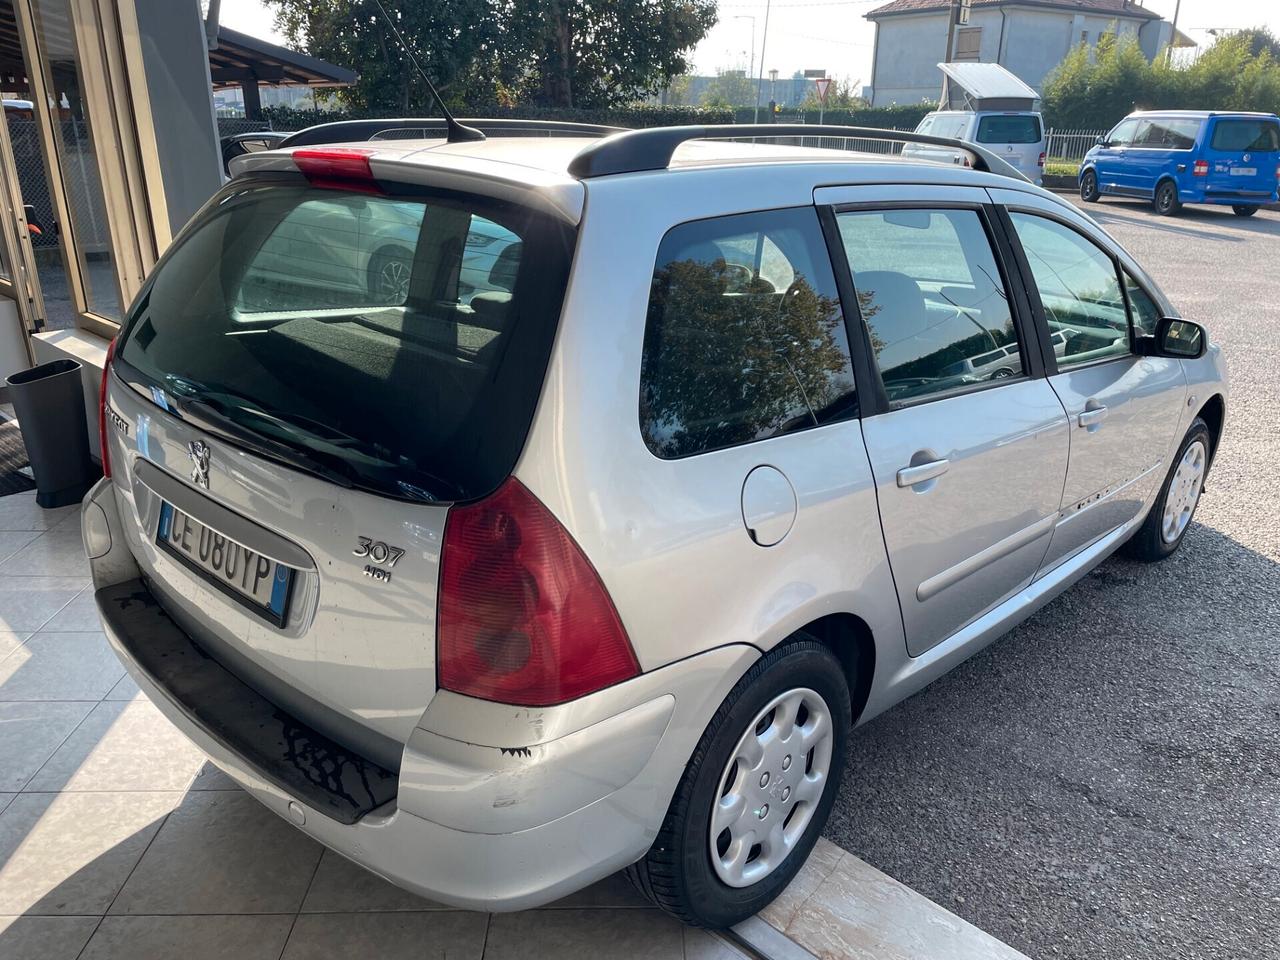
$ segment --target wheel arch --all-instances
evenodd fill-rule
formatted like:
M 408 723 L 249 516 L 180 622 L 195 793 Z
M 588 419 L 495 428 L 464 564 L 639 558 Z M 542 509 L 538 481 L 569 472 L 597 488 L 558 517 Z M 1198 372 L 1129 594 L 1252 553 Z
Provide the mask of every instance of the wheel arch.
M 1215 459 L 1225 423 L 1225 398 L 1219 393 L 1210 397 L 1199 409 L 1196 415 L 1204 420 L 1209 429 L 1211 437 L 1210 467 Z
M 852 712 L 851 721 L 856 724 L 869 698 L 874 677 L 876 658 L 874 638 L 871 629 L 863 619 L 851 613 L 842 612 L 825 615 L 804 625 L 796 632 L 816 639 L 830 650 L 840 662 L 850 689 Z

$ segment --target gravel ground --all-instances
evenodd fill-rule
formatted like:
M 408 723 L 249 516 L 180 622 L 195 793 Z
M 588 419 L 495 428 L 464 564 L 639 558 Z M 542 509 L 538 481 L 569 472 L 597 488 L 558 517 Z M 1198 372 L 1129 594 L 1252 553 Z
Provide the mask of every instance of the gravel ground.
M 1246 222 L 1224 208 L 1186 208 L 1178 219 L 1157 218 L 1144 203 L 1109 201 L 1087 209 L 1147 267 L 1185 316 L 1205 322 L 1226 353 L 1232 384 L 1225 439 L 1194 523 L 1180 552 L 1160 565 L 1111 559 L 1040 613 L 932 686 L 856 732 L 843 789 L 825 833 L 830 839 L 1034 958 L 1280 958 L 1280 501 L 1273 490 L 1280 454 L 1280 215 L 1266 210 Z

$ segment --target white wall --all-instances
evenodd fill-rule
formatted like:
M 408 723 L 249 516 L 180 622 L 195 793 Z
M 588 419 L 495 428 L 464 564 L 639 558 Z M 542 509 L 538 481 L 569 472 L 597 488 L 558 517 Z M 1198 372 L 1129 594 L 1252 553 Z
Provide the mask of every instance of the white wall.
M 1001 10 L 979 8 L 972 10 L 969 27 L 981 28 L 980 61 L 1001 63 L 1022 80 L 1042 92 L 1043 81 L 1087 30 L 1090 47 L 1109 28 L 1119 34 L 1139 34 L 1140 21 L 1062 11 L 1006 8 L 1003 15 L 1003 39 Z M 872 106 L 877 107 L 939 99 L 942 76 L 936 65 L 945 59 L 947 14 L 939 13 L 886 17 L 878 22 Z

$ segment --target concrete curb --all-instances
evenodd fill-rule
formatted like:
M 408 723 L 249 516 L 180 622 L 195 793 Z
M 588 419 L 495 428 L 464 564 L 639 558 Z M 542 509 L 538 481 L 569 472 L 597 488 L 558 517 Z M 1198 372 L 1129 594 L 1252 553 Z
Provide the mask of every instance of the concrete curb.
M 826 840 L 821 838 L 798 876 L 779 897 L 756 918 L 734 929 L 733 934 L 752 950 L 773 960 L 958 960 L 1029 960 L 1026 956 Z M 800 949 L 792 952 L 759 928 L 766 925 Z

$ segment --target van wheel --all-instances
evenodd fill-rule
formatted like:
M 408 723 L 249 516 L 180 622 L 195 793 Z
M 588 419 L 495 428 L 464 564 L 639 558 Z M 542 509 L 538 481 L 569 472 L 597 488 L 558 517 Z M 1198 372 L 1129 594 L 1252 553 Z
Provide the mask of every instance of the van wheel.
M 1121 550 L 1124 555 L 1142 561 L 1153 562 L 1165 559 L 1180 546 L 1199 502 L 1210 461 L 1212 442 L 1209 430 L 1204 420 L 1198 417 L 1193 422 L 1180 446 L 1159 494 L 1143 523 Z
M 1165 180 L 1157 188 L 1154 199 L 1154 208 L 1157 215 L 1168 216 L 1176 215 L 1179 211 L 1181 206 L 1176 185 L 1171 181 Z
M 1259 208 L 1256 206 L 1233 205 L 1232 209 L 1234 214 L 1240 217 L 1250 217 L 1257 213 Z
M 703 734 L 678 785 L 659 833 L 647 856 L 627 870 L 636 887 L 660 908 L 686 923 L 713 928 L 730 927 L 763 909 L 789 884 L 804 863 L 825 824 L 841 781 L 851 723 L 851 701 L 843 668 L 829 649 L 804 634 L 796 642 L 777 648 L 752 666 L 725 699 Z
M 1100 200 L 1100 193 L 1095 171 L 1091 170 L 1087 170 L 1081 175 L 1079 183 L 1079 190 L 1081 199 L 1086 202 L 1095 203 Z

